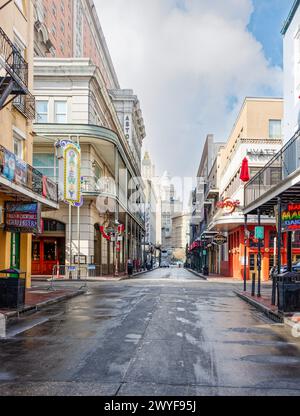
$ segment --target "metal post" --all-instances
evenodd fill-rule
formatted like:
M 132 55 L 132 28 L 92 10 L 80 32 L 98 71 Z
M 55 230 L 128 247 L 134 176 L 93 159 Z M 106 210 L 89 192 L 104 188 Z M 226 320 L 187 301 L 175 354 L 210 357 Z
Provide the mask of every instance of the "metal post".
M 246 237 L 247 229 L 247 220 L 248 218 L 247 213 L 244 217 L 244 254 L 244 292 L 248 291 L 247 290 L 247 241 Z
M 288 272 L 292 272 L 292 233 L 290 230 L 287 234 L 287 270 Z
M 73 266 L 72 265 L 72 207 L 70 203 L 69 205 L 69 267 Z M 69 277 L 71 280 L 72 276 L 72 273 L 69 268 Z
M 261 297 L 261 278 L 262 262 L 261 243 L 262 241 L 259 237 L 258 242 L 258 289 L 257 296 L 260 297 Z M 258 217 L 258 226 L 261 226 L 261 211 L 259 207 L 257 211 Z
M 281 220 L 282 210 L 281 200 L 280 196 L 277 200 L 278 204 L 278 209 L 277 230 L 277 262 L 278 276 L 281 272 L 281 251 L 282 231 L 281 232 L 282 225 L 282 218 Z M 272 291 L 272 305 L 276 305 L 276 296 L 277 282 L 277 278 L 275 274 L 273 278 Z
M 78 264 L 77 278 L 79 279 L 81 278 L 80 267 L 80 207 L 77 207 L 77 241 L 78 239 L 77 246 Z

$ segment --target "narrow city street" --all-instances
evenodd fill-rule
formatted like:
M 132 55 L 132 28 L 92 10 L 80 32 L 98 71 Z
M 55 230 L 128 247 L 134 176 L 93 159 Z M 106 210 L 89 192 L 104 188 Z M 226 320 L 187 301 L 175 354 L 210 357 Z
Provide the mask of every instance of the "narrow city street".
M 117 282 L 101 282 L 90 284 L 86 294 L 27 317 L 9 328 L 9 338 L 0 342 L 0 395 L 180 395 L 300 395 L 300 341 L 285 327 L 269 320 L 235 295 L 232 289 L 240 287 L 240 283 L 207 282 L 198 278 L 184 269 L 170 268 L 157 270 L 134 279 Z M 27 330 L 20 332 L 20 327 Z

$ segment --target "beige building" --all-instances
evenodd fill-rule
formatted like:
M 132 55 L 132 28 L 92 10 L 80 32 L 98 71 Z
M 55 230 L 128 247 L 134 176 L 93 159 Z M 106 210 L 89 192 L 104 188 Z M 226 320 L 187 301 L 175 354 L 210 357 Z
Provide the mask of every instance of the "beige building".
M 1 127 L 0 142 L 0 245 L 1 249 L 0 262 L 0 269 L 13 268 L 18 269 L 27 274 L 27 288 L 31 283 L 31 251 L 32 231 L 38 227 L 39 209 L 57 209 L 57 186 L 31 167 L 33 142 L 32 127 L 32 120 L 35 116 L 35 99 L 31 94 L 33 83 L 33 2 L 19 0 L 9 2 L 1 0 L 0 5 L 0 120 Z M 24 227 L 25 223 L 21 221 L 24 214 L 20 212 L 28 208 L 33 209 L 36 227 Z M 47 182 L 53 186 L 51 196 L 42 185 Z M 25 207 L 23 203 L 32 204 Z M 10 215 L 13 209 L 14 218 Z
M 186 257 L 186 252 L 187 244 L 189 244 L 190 226 L 191 214 L 183 214 L 185 213 L 172 217 L 172 245 L 173 257 L 177 260 L 184 261 L 185 263 Z
M 266 165 L 280 149 L 282 145 L 283 100 L 274 98 L 246 98 L 231 132 L 226 145 L 220 151 L 209 175 L 210 179 L 206 185 L 205 200 L 206 233 L 209 245 L 209 257 L 208 261 L 209 267 L 212 272 L 241 279 L 243 275 L 244 255 L 244 217 L 243 213 L 244 197 L 244 184 L 240 178 L 242 160 L 247 156 L 251 178 L 253 178 L 262 167 Z M 265 278 L 268 279 L 268 271 L 272 264 L 272 246 L 274 238 L 274 220 L 262 214 L 262 223 L 265 227 L 265 247 L 263 251 L 263 269 Z M 251 273 L 257 273 L 257 245 L 253 239 L 254 228 L 257 224 L 257 216 L 248 216 L 248 230 L 251 236 L 248 242 L 247 261 Z M 213 233 L 221 233 L 228 238 L 228 243 L 222 246 L 218 246 L 213 243 Z M 236 204 L 236 208 L 231 214 L 217 204 L 223 201 L 228 198 Z M 278 169 L 271 170 L 267 179 L 268 183 L 277 183 Z

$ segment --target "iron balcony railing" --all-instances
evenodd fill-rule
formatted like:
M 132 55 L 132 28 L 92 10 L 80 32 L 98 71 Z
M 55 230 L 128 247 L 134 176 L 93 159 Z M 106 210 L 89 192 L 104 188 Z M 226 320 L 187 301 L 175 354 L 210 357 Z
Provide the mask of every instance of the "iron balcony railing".
M 22 56 L 19 51 L 6 34 L 0 26 L 0 62 L 4 68 L 10 75 L 19 85 L 21 87 L 28 93 L 28 64 Z
M 259 198 L 269 191 L 277 187 L 282 180 L 286 178 L 294 172 L 300 167 L 300 128 L 295 134 L 269 162 L 245 185 L 244 207 L 246 208 Z
M 33 167 L 17 157 L 11 152 L 1 145 L 0 146 L 0 175 L 9 181 L 37 194 L 53 202 L 58 203 L 58 185 L 49 178 Z
M 29 119 L 34 121 L 36 114 L 35 97 L 31 94 L 26 95 L 20 95 L 14 99 L 13 103 L 14 107 L 18 109 L 21 113 Z

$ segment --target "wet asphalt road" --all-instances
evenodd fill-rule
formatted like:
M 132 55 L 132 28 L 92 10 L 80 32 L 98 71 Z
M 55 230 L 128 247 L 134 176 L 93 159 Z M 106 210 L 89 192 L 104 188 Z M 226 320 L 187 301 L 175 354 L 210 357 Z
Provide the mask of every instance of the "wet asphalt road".
M 165 269 L 152 272 L 136 279 L 119 282 L 102 282 L 90 284 L 88 294 L 54 306 L 47 310 L 26 318 L 9 329 L 11 338 L 0 341 L 0 395 L 204 395 L 300 395 L 300 339 L 293 338 L 290 331 L 283 326 L 272 322 L 236 296 L 232 291 L 237 285 L 202 281 L 187 271 L 180 269 Z M 28 330 L 19 334 L 21 327 Z

